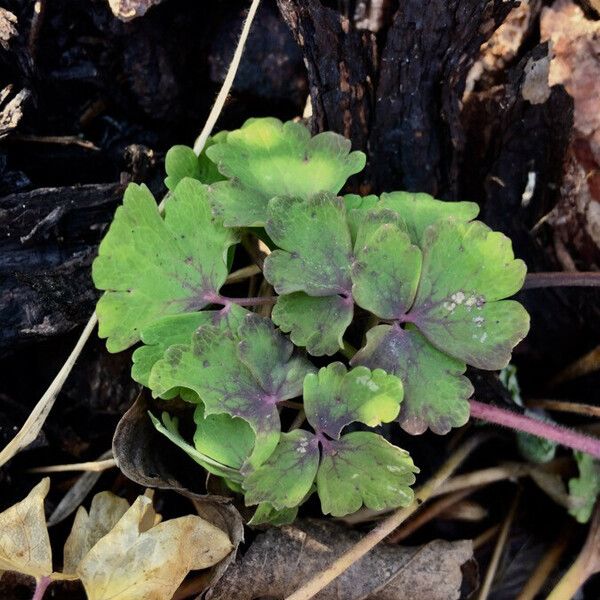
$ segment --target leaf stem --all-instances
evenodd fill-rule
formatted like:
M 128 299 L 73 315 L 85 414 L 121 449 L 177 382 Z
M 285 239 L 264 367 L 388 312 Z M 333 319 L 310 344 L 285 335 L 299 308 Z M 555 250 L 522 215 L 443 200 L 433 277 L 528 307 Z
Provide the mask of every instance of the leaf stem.
M 257 297 L 241 298 L 232 298 L 228 297 L 220 296 L 217 303 L 230 304 L 236 304 L 240 306 L 253 306 L 274 304 L 277 300 L 276 296 Z
M 327 568 L 316 575 L 304 585 L 289 596 L 284 600 L 309 600 L 371 550 L 420 508 L 422 504 L 432 496 L 436 489 L 442 485 L 471 453 L 487 437 L 477 434 L 468 440 L 454 452 L 442 466 L 415 494 L 415 498 L 409 506 L 399 509 L 389 516 L 357 543 L 331 563 Z
M 36 585 L 34 593 L 32 600 L 41 600 L 44 596 L 46 591 L 52 580 L 49 576 L 44 576 L 36 580 Z
M 471 416 L 479 419 L 515 430 L 527 433 L 556 442 L 564 446 L 587 453 L 600 459 L 600 439 L 582 434 L 562 426 L 550 423 L 516 413 L 512 411 L 474 400 L 470 400 Z
M 552 287 L 596 287 L 600 286 L 600 271 L 593 271 L 589 272 L 548 272 L 528 273 L 526 276 L 523 289 L 532 289 Z

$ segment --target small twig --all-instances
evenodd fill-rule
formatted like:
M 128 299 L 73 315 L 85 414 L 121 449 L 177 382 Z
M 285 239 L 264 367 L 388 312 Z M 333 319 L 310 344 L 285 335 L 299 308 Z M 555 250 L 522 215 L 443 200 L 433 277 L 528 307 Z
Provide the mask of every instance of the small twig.
M 251 25 L 261 0 L 253 0 L 243 26 L 242 31 L 226 76 L 218 95 L 204 126 L 193 147 L 195 154 L 200 155 L 213 129 L 222 110 L 230 91 L 236 75 L 239 66 Z
M 588 374 L 597 371 L 600 367 L 600 346 L 598 346 L 577 359 L 562 370 L 548 382 L 548 386 L 552 387 L 565 382 Z
M 554 287 L 596 287 L 600 286 L 600 272 L 593 271 L 591 272 L 550 272 L 528 273 L 525 279 L 523 289 L 532 289 Z
M 491 527 L 486 530 L 477 536 L 473 541 L 473 550 L 475 551 L 486 544 L 493 539 L 497 535 L 501 528 L 500 524 Z
M 90 141 L 74 136 L 43 136 L 20 134 L 15 135 L 11 135 L 8 141 L 15 142 L 25 142 L 49 144 L 64 145 L 73 145 L 95 151 L 100 151 L 100 148 Z
M 545 399 L 532 399 L 525 402 L 527 408 L 539 408 L 551 411 L 571 413 L 593 417 L 600 417 L 600 407 L 579 403 L 565 401 Z
M 33 468 L 28 470 L 29 473 L 46 473 L 67 472 L 76 471 L 97 472 L 101 472 L 117 466 L 115 459 L 108 459 L 104 460 L 69 464 L 57 465 L 53 465 Z
M 530 473 L 531 467 L 525 463 L 512 463 L 509 464 L 492 467 L 456 476 L 450 479 L 442 486 L 438 489 L 434 495 L 440 495 L 454 492 L 474 487 L 481 487 L 502 481 L 513 480 L 526 476 Z
M 230 304 L 235 304 L 239 306 L 247 307 L 252 306 L 271 305 L 276 303 L 278 297 L 274 296 L 262 297 L 233 298 L 220 295 L 214 299 L 214 303 L 227 305 Z
M 475 400 L 470 400 L 471 416 L 479 419 L 515 430 L 527 433 L 556 442 L 567 447 L 585 452 L 600 459 L 600 439 L 588 436 L 565 427 L 523 415 L 492 405 L 479 402 Z
M 53 580 L 48 576 L 44 576 L 36 580 L 36 585 L 34 593 L 32 600 L 42 600 L 48 587 Z
M 304 409 L 303 408 L 303 404 L 300 402 L 298 402 L 290 400 L 286 400 L 279 402 L 278 405 L 283 407 L 288 408 L 299 411 Z
M 260 268 L 256 265 L 252 264 L 242 268 L 233 272 L 228 276 L 226 280 L 226 284 L 238 283 L 254 276 L 261 272 Z
M 397 543 L 407 538 L 426 524 L 438 516 L 447 509 L 472 493 L 478 488 L 475 487 L 463 489 L 448 495 L 435 502 L 430 504 L 402 527 L 389 537 L 387 541 L 390 543 Z
M 37 43 L 44 19 L 45 9 L 45 0 L 36 0 L 34 7 L 28 39 L 28 49 L 32 62 L 35 63 L 37 54 Z
M 443 465 L 415 494 L 415 498 L 409 506 L 396 511 L 382 522 L 351 548 L 340 556 L 329 566 L 310 580 L 303 586 L 286 598 L 286 600 L 308 600 L 315 595 L 388 536 L 409 517 L 417 511 L 421 505 L 431 497 L 435 490 L 439 488 L 471 453 L 477 447 L 487 438 L 481 435 L 475 435 L 456 450 Z
M 303 408 L 301 408 L 296 415 L 290 426 L 288 431 L 292 431 L 301 427 L 304 422 L 306 417 L 305 412 Z
M 560 534 L 550 548 L 544 555 L 518 596 L 517 600 L 534 600 L 541 591 L 548 578 L 558 564 L 564 553 L 568 547 L 572 537 L 573 528 L 571 523 L 563 528 Z
M 56 400 L 59 393 L 97 322 L 96 312 L 94 313 L 88 322 L 74 348 L 51 384 L 32 411 L 22 427 L 12 440 L 8 443 L 0 453 L 0 467 L 12 458 L 15 454 L 35 440 Z
M 517 510 L 521 493 L 521 489 L 518 489 L 509 511 L 501 527 L 500 531 L 488 569 L 477 600 L 487 600 L 499 563 L 507 541 L 509 532 Z
M 546 600 L 569 600 L 574 597 L 577 592 L 586 582 L 589 578 L 600 570 L 600 503 L 597 502 L 586 541 L 580 553 L 574 562 L 548 596 Z

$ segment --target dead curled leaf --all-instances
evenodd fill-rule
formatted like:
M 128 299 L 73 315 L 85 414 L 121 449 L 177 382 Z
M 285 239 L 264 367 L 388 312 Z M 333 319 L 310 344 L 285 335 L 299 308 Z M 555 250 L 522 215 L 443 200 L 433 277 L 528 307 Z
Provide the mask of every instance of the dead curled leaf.
M 193 500 L 216 502 L 229 502 L 230 498 L 214 495 L 206 495 L 199 487 L 202 481 L 202 469 L 179 449 L 156 430 L 147 414 L 150 409 L 156 414 L 160 414 L 160 409 L 150 404 L 146 394 L 142 392 L 131 407 L 123 416 L 117 426 L 113 439 L 113 455 L 119 468 L 126 477 L 145 487 L 174 490 Z M 176 410 L 170 406 L 170 412 Z
M 39 579 L 52 574 L 52 554 L 48 532 L 46 526 L 44 508 L 44 501 L 49 489 L 50 480 L 46 478 L 36 485 L 25 499 L 15 504 L 0 514 L 0 574 L 4 571 L 15 571 Z
M 249 600 L 259 597 L 286 597 L 360 539 L 360 534 L 333 523 L 322 521 L 302 521 L 293 526 L 270 530 L 258 537 L 244 556 L 236 561 L 207 597 L 213 600 Z M 431 600 L 451 600 L 460 598 L 463 575 L 460 567 L 473 558 L 472 542 L 467 540 L 454 542 L 436 540 L 419 547 L 405 547 L 381 544 L 342 574 L 314 598 L 318 600 L 406 600 L 420 598 Z

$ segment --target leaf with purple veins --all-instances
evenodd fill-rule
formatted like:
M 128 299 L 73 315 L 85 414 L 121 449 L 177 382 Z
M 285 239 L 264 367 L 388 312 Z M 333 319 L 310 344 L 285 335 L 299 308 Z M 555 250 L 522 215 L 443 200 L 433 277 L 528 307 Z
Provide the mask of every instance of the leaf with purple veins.
M 289 343 L 281 333 L 275 330 L 269 320 L 249 312 L 236 332 L 223 331 L 213 326 L 201 326 L 194 335 L 190 346 L 173 346 L 166 352 L 165 357 L 153 367 L 150 378 L 150 385 L 155 395 L 160 395 L 176 386 L 190 388 L 199 395 L 205 407 L 205 415 L 224 413 L 244 419 L 252 428 L 256 436 L 255 446 L 244 468 L 256 467 L 266 460 L 276 447 L 280 433 L 280 423 L 276 403 L 300 394 L 302 381 L 305 375 L 314 369 L 309 362 L 289 351 Z

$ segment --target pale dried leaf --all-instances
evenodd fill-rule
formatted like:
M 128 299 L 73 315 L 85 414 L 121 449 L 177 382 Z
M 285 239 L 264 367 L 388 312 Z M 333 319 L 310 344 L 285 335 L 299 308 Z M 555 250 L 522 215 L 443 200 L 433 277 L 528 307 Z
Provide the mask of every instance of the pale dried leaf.
M 234 549 L 226 534 L 199 517 L 190 515 L 167 521 L 152 527 L 156 517 L 151 507 L 151 499 L 141 495 L 109 533 L 97 542 L 77 568 L 77 575 L 81 578 L 89 600 L 163 600 L 171 597 L 190 570 L 209 568 L 227 556 Z
M 0 139 L 16 128 L 23 115 L 23 105 L 30 96 L 30 91 L 26 89 L 22 89 L 10 100 L 6 104 L 0 108 Z M 8 86 L 1 91 L 2 100 L 7 98 L 12 91 L 12 86 Z
M 49 537 L 45 521 L 44 500 L 48 492 L 50 484 L 49 478 L 45 478 L 36 486 L 32 490 L 24 500 L 15 504 L 0 514 L 0 571 L 14 571 L 37 578 L 51 575 L 52 569 L 52 555 Z
M 11 12 L 4 8 L 0 7 L 0 45 L 7 51 L 9 48 L 10 39 L 18 34 L 16 27 L 18 21 L 16 16 Z
M 208 596 L 212 600 L 249 600 L 261 597 L 286 597 L 313 576 L 324 569 L 338 556 L 362 538 L 361 534 L 325 521 L 298 522 L 295 526 L 273 529 L 257 537 L 245 556 L 234 564 Z M 449 542 L 437 540 L 419 547 L 408 547 L 380 544 L 315 596 L 315 600 L 413 600 L 417 598 L 431 600 L 450 600 L 459 598 L 463 578 L 461 566 L 472 559 L 472 541 Z
M 75 573 L 78 565 L 93 546 L 103 537 L 109 533 L 129 508 L 129 504 L 126 500 L 106 491 L 95 495 L 92 501 L 89 513 L 84 507 L 80 507 L 75 517 L 71 533 L 67 539 L 64 548 L 64 561 L 63 572 L 68 574 Z
M 111 9 L 114 15 L 121 20 L 126 22 L 136 18 L 142 16 L 153 6 L 160 3 L 163 0 L 108 0 Z

